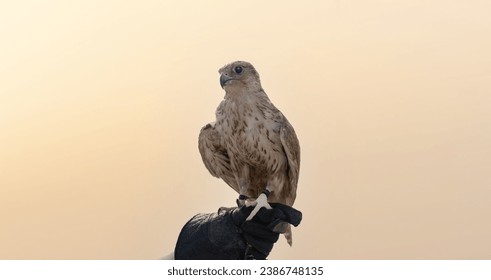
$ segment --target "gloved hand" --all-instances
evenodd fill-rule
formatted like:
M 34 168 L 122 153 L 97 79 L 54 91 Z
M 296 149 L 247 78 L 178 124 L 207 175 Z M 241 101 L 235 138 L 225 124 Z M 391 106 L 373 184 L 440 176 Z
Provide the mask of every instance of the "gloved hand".
M 270 203 L 272 209 L 261 208 L 251 221 L 245 221 L 254 207 L 247 207 L 243 206 L 234 210 L 231 214 L 235 224 L 242 229 L 242 233 L 248 245 L 245 258 L 248 259 L 266 259 L 272 249 L 274 244 L 278 239 L 280 233 L 284 233 L 290 224 L 294 226 L 298 226 L 302 218 L 302 213 L 299 211 L 289 206 L 277 203 Z
M 262 209 L 249 221 L 245 221 L 252 211 L 253 207 L 243 207 L 220 208 L 217 213 L 198 214 L 191 218 L 184 226 L 179 235 L 174 252 L 174 256 L 176 260 L 183 259 L 217 259 L 221 260 L 228 259 L 265 259 L 269 254 L 272 249 L 274 244 L 278 239 L 279 233 L 284 232 L 288 223 L 297 226 L 300 222 L 303 216 L 300 212 L 288 206 L 280 204 L 270 203 L 272 209 Z

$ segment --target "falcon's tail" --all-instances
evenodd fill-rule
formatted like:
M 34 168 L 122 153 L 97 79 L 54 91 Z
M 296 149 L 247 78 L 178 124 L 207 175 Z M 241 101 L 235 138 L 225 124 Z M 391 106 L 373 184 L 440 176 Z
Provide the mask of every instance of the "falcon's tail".
M 292 233 L 291 226 L 292 225 L 288 224 L 287 228 L 284 234 L 285 237 L 289 245 L 292 246 Z

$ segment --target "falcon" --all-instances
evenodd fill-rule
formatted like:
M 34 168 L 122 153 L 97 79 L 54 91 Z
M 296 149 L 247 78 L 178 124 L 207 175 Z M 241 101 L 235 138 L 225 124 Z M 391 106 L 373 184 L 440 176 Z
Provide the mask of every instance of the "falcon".
M 219 69 L 221 87 L 225 90 L 225 97 L 216 110 L 216 121 L 205 125 L 200 132 L 198 142 L 199 150 L 204 164 L 213 177 L 222 178 L 232 189 L 239 193 L 239 205 L 251 205 L 255 207 L 247 219 L 250 220 L 263 207 L 270 209 L 269 203 L 280 203 L 292 206 L 295 200 L 300 166 L 300 146 L 294 129 L 285 116 L 274 106 L 261 86 L 259 75 L 251 63 L 240 61 L 236 61 Z M 292 245 L 292 237 L 290 225 L 282 230 L 290 246 Z

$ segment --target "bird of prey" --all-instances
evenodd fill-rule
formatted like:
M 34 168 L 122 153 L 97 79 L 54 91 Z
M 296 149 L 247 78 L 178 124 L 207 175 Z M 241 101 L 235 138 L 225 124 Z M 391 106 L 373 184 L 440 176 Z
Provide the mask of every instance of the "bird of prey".
M 259 75 L 251 63 L 241 61 L 236 61 L 219 69 L 221 87 L 225 90 L 225 97 L 216 110 L 216 121 L 205 125 L 200 132 L 198 142 L 199 150 L 203 161 L 206 167 L 213 176 L 223 179 L 230 187 L 239 193 L 239 204 L 243 204 L 255 206 L 247 220 L 251 220 L 261 207 L 271 208 L 268 202 L 281 203 L 291 206 L 295 202 L 300 163 L 300 147 L 295 131 L 284 115 L 274 106 L 261 86 Z M 290 225 L 281 230 L 291 247 L 292 238 Z

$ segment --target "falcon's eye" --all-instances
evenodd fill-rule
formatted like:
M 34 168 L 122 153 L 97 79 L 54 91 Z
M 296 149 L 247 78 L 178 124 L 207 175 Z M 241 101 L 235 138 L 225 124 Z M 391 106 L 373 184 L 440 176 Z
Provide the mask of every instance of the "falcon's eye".
M 234 70 L 237 74 L 241 74 L 243 70 L 244 69 L 240 66 L 236 66 L 234 69 Z

